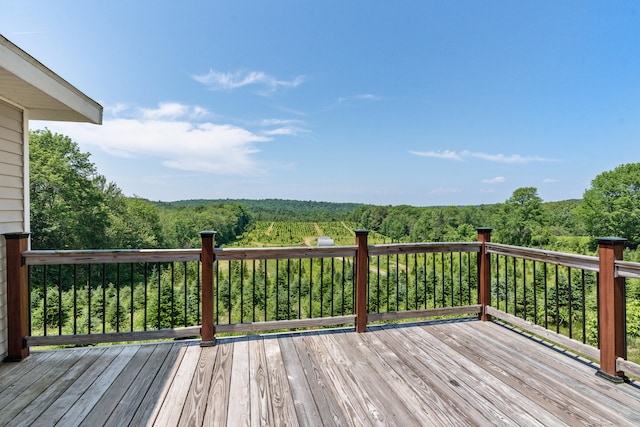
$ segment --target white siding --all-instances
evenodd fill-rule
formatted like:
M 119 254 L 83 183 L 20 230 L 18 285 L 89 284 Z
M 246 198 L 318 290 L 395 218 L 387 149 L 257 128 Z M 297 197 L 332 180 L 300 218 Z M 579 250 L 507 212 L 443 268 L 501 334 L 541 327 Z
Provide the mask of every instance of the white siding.
M 23 135 L 24 124 L 22 111 L 5 103 L 0 101 L 0 235 L 8 233 L 20 233 L 25 231 L 25 202 L 24 198 L 25 190 L 24 186 L 25 178 Z M 6 284 L 6 246 L 4 237 L 0 236 L 0 361 L 7 355 L 7 323 Z

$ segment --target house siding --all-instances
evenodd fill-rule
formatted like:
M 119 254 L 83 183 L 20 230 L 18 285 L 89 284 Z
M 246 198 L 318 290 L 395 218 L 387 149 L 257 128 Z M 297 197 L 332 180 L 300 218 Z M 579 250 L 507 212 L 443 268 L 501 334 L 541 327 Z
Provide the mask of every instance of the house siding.
M 25 231 L 25 190 L 24 186 L 25 178 L 24 133 L 23 112 L 17 108 L 0 101 L 0 360 L 7 355 L 7 318 L 6 285 L 6 242 L 2 234 L 11 233 L 21 233 Z

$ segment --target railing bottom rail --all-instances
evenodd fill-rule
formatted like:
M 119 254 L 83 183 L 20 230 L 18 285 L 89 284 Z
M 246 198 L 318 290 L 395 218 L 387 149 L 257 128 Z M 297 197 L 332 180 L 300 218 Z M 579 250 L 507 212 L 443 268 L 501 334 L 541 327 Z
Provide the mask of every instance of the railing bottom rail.
M 356 315 L 346 315 L 340 316 L 304 319 L 283 320 L 230 324 L 219 324 L 215 325 L 216 334 L 223 333 L 236 333 L 259 332 L 264 332 L 276 330 L 306 328 L 332 326 L 354 324 L 356 320 Z
M 553 342 L 596 361 L 600 359 L 600 350 L 589 345 L 550 330 L 523 319 L 490 306 L 485 307 L 485 312 L 494 318 L 502 320 L 513 325 L 519 329 L 523 330 L 540 337 L 547 341 Z
M 483 306 L 479 305 L 473 305 L 453 307 L 436 308 L 419 310 L 413 310 L 392 312 L 374 313 L 368 313 L 368 322 L 381 321 L 390 321 L 408 319 L 453 315 L 472 314 L 479 314 Z
M 27 336 L 25 339 L 28 346 L 48 346 L 71 345 L 88 345 L 102 343 L 111 343 L 154 340 L 199 337 L 201 333 L 201 326 L 190 326 L 192 327 L 142 331 L 104 333 L 76 335 Z

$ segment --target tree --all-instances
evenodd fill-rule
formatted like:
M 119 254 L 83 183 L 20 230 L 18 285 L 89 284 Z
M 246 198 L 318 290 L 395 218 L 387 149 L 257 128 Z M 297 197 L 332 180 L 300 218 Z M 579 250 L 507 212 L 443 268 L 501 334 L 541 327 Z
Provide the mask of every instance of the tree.
M 121 248 L 155 248 L 163 246 L 162 235 L 162 228 L 157 206 L 147 200 L 135 197 L 128 198 L 119 193 L 110 200 L 110 224 L 107 231 L 109 239 L 110 247 Z
M 534 236 L 542 231 L 544 220 L 544 216 L 542 208 L 542 199 L 538 196 L 536 187 L 523 187 L 515 190 L 512 195 L 505 203 L 503 207 L 502 220 L 503 223 L 498 231 L 502 243 L 524 246 L 530 245 Z
M 105 182 L 104 178 L 98 174 L 94 164 L 90 162 L 88 153 L 82 153 L 75 142 L 66 136 L 55 134 L 48 130 L 38 130 L 30 132 L 30 178 L 31 220 L 34 249 L 81 249 L 102 247 L 106 239 L 106 231 L 109 220 L 106 198 L 103 188 Z
M 628 239 L 628 246 L 635 248 L 640 244 L 640 163 L 631 163 L 618 166 L 614 170 L 601 173 L 591 182 L 591 188 L 585 191 L 582 201 L 575 212 L 581 218 L 584 223 L 586 231 L 593 237 L 620 237 Z

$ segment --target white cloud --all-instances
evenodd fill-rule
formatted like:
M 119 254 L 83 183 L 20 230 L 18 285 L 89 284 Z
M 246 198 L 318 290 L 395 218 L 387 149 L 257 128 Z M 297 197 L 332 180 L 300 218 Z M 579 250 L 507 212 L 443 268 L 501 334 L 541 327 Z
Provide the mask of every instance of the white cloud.
M 269 129 L 262 131 L 262 134 L 267 135 L 288 135 L 293 136 L 308 132 L 304 127 L 306 123 L 300 120 L 282 119 L 264 119 L 259 122 L 259 124 L 264 127 L 274 127 L 273 129 Z
M 356 99 L 365 100 L 377 100 L 382 99 L 378 96 L 373 94 L 360 94 L 355 97 Z
M 476 152 L 472 152 L 465 150 L 458 153 L 454 151 L 444 150 L 443 152 L 437 151 L 420 152 L 418 151 L 410 151 L 410 153 L 421 156 L 438 158 L 450 160 L 456 160 L 460 161 L 466 158 L 478 158 L 487 161 L 505 163 L 518 163 L 541 162 L 547 162 L 556 161 L 558 160 L 534 156 L 524 156 L 517 154 L 510 155 L 498 154 L 491 154 Z
M 456 160 L 461 161 L 462 157 L 453 151 L 447 150 L 442 152 L 434 151 L 421 152 L 417 151 L 410 151 L 410 153 L 416 155 L 420 156 L 437 158 L 451 160 Z
M 205 108 L 197 106 L 190 106 L 183 104 L 172 102 L 167 102 L 163 103 L 160 103 L 158 108 L 152 109 L 142 109 L 140 110 L 143 120 L 176 120 L 182 118 L 191 118 L 189 119 L 206 117 L 209 113 Z
M 536 162 L 553 161 L 553 159 L 548 159 L 536 156 L 522 156 L 518 154 L 509 155 L 497 154 L 476 153 L 464 151 L 460 154 L 464 157 L 471 157 L 478 158 L 489 161 L 493 162 L 510 163 L 523 163 Z
M 269 93 L 285 87 L 296 87 L 304 81 L 304 76 L 299 76 L 290 81 L 280 80 L 261 71 L 252 71 L 222 72 L 211 69 L 208 73 L 201 75 L 192 75 L 193 79 L 203 84 L 212 90 L 232 90 L 251 85 L 258 85 L 264 87 Z
M 560 181 L 558 179 L 550 178 L 545 178 L 542 182 L 546 184 L 547 183 L 556 183 Z
M 338 104 L 342 104 L 345 102 L 353 100 L 374 101 L 379 100 L 382 98 L 378 96 L 373 94 L 367 94 L 369 93 L 365 94 L 361 94 L 349 97 L 342 97 L 338 98 Z
M 262 132 L 262 133 L 266 135 L 298 135 L 302 130 L 292 127 L 281 127 L 276 129 L 266 130 Z
M 483 183 L 489 184 L 493 184 L 502 183 L 506 181 L 505 177 L 499 176 L 492 178 L 483 180 Z
M 157 109 L 142 110 L 142 117 L 105 119 L 102 126 L 60 122 L 47 123 L 47 127 L 53 131 L 67 135 L 80 144 L 95 146 L 112 155 L 131 158 L 141 158 L 158 157 L 163 165 L 170 168 L 227 175 L 256 175 L 264 172 L 253 156 L 260 151 L 255 143 L 270 141 L 268 136 L 258 135 L 246 129 L 228 124 L 215 124 L 210 122 L 196 123 L 186 120 L 199 110 L 195 107 L 188 107 L 180 104 L 164 103 Z

